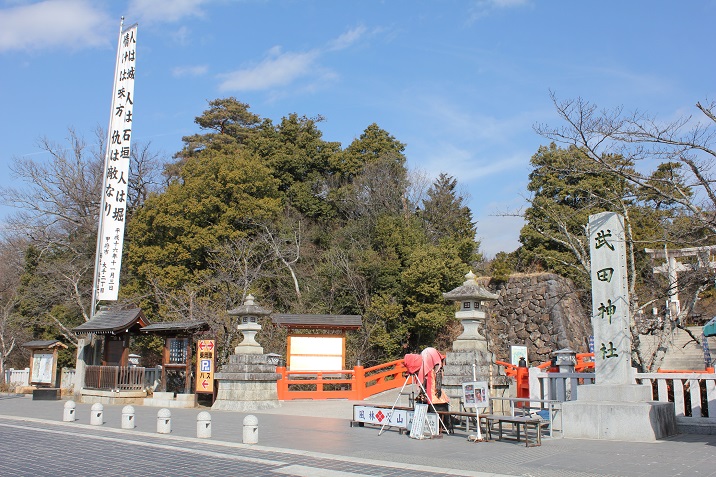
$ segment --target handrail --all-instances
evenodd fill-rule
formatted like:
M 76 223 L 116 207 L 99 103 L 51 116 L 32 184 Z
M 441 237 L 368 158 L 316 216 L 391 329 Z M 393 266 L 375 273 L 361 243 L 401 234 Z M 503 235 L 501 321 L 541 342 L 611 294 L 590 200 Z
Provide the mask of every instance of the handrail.
M 708 367 L 703 370 L 670 370 L 658 368 L 657 373 L 678 373 L 680 374 L 697 373 L 714 374 L 716 368 L 712 367 Z
M 330 399 L 339 399 L 362 400 L 375 394 L 400 387 L 404 384 L 403 374 L 407 371 L 402 359 L 367 368 L 358 365 L 352 370 L 322 371 L 291 371 L 283 367 L 277 367 L 276 372 L 282 376 L 277 383 L 278 400 L 311 399 L 317 400 Z

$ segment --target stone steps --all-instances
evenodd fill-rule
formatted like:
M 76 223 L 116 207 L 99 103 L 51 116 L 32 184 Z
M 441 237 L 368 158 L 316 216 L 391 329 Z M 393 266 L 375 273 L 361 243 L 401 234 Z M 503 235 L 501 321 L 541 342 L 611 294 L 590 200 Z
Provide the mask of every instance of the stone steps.
M 673 340 L 670 344 L 660 368 L 668 370 L 697 370 L 704 369 L 704 358 L 702 345 L 694 341 L 688 333 L 681 329 L 676 329 L 674 333 Z M 712 358 L 716 355 L 716 338 L 708 338 L 709 346 L 712 352 Z M 687 327 L 695 336 L 700 338 L 702 333 L 702 327 L 698 326 Z

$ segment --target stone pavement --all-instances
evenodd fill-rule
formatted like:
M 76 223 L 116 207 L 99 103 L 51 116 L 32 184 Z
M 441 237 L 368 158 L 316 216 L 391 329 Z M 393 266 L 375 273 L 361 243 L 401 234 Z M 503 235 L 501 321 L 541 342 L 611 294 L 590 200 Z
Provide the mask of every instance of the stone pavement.
M 0 475 L 34 476 L 39 475 L 82 475 L 261 476 L 349 477 L 376 476 L 427 477 L 440 475 L 481 476 L 568 476 L 572 477 L 621 476 L 716 476 L 716 435 L 681 435 L 654 443 L 634 443 L 550 438 L 545 438 L 541 447 L 526 448 L 523 444 L 509 441 L 480 443 L 469 443 L 464 432 L 429 440 L 415 440 L 390 429 L 379 435 L 376 427 L 349 427 L 353 401 L 286 402 L 278 409 L 252 412 L 259 420 L 259 445 L 242 445 L 242 423 L 246 413 L 212 411 L 212 439 L 196 439 L 196 415 L 204 409 L 172 409 L 171 435 L 156 434 L 157 408 L 135 405 L 137 429 L 121 430 L 121 406 L 105 406 L 103 426 L 89 426 L 90 404 L 77 404 L 77 422 L 62 423 L 64 401 L 33 401 L 30 396 L 0 395 Z

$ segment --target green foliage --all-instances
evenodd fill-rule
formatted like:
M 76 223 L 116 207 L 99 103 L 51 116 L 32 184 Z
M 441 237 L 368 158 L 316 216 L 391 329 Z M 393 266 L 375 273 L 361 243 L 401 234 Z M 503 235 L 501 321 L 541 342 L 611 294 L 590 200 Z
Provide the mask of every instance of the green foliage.
M 185 147 L 177 156 L 178 161 L 167 170 L 170 183 L 162 193 L 149 197 L 134 215 L 128 229 L 129 252 L 126 264 L 134 283 L 122 289 L 152 308 L 152 319 L 179 318 L 186 314 L 206 316 L 218 341 L 220 357 L 230 353 L 239 338 L 225 311 L 239 304 L 248 292 L 255 294 L 260 304 L 277 312 L 361 314 L 366 326 L 351 335 L 349 355 L 366 363 L 401 357 L 407 350 L 419 351 L 451 333 L 453 311 L 441 294 L 457 286 L 477 254 L 474 223 L 454 178 L 443 174 L 433 184 L 423 204 L 409 204 L 407 198 L 408 179 L 404 144 L 373 123 L 344 150 L 339 143 L 325 141 L 318 127 L 321 117 L 313 119 L 291 114 L 277 123 L 251 115 L 246 105 L 231 98 L 210 102 L 210 108 L 195 121 L 209 133 L 185 137 Z M 261 336 L 275 349 L 284 336 L 269 326 Z
M 509 277 L 515 270 L 516 261 L 513 255 L 503 252 L 498 252 L 490 264 L 489 270 L 492 280 L 499 282 L 506 282 L 509 278 Z
M 433 244 L 443 243 L 447 246 L 453 245 L 458 248 L 461 259 L 467 264 L 482 259 L 477 253 L 479 244 L 475 241 L 476 229 L 470 209 L 465 204 L 465 197 L 457 194 L 457 179 L 442 172 L 426 193 L 428 197 L 423 203 L 423 211 L 421 215 L 427 235 Z
M 329 166 L 330 158 L 340 150 L 340 144 L 322 140 L 322 133 L 316 125 L 322 118 L 313 119 L 291 114 L 275 126 L 268 120 L 264 121 L 255 135 L 250 140 L 248 146 L 279 181 L 279 188 L 285 195 L 288 202 L 306 216 L 314 218 L 331 215 L 331 207 L 325 202 L 327 190 L 327 181 L 332 171 Z
M 175 287 L 194 282 L 207 274 L 207 255 L 222 242 L 250 234 L 256 228 L 256 224 L 271 220 L 281 210 L 276 180 L 272 178 L 270 171 L 243 148 L 233 145 L 219 150 L 207 149 L 188 159 L 182 167 L 180 179 L 169 185 L 164 193 L 150 197 L 135 214 L 127 229 L 129 241 L 128 267 L 135 277 L 146 283 L 156 279 L 161 287 Z
M 585 228 L 590 215 L 607 210 L 616 210 L 620 212 L 629 204 L 634 191 L 620 175 L 609 171 L 590 159 L 579 149 L 573 146 L 566 149 L 559 148 L 554 143 L 547 147 L 542 146 L 530 161 L 534 168 L 529 177 L 528 190 L 533 194 L 525 214 L 526 223 L 520 234 L 523 258 L 529 262 L 539 262 L 544 268 L 573 279 L 577 284 L 586 288 L 589 277 L 589 249 L 585 241 Z M 602 159 L 618 168 L 629 169 L 632 165 L 618 156 L 607 156 Z

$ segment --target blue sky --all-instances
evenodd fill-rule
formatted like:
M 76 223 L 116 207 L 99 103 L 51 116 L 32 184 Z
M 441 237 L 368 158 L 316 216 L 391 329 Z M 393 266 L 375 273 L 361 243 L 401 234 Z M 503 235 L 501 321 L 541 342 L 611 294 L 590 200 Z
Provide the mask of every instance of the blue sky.
M 0 139 L 0 186 L 11 185 L 11 158 L 29 155 L 39 160 L 47 159 L 36 145 L 40 136 L 63 142 L 70 126 L 91 141 L 96 126 L 107 127 L 120 16 L 125 16 L 125 26 L 139 22 L 133 137 L 169 157 L 181 147 L 181 137 L 198 131 L 193 121 L 212 99 L 231 96 L 250 104 L 253 112 L 276 121 L 289 114 L 326 117 L 320 127 L 326 140 L 341 142 L 345 147 L 373 121 L 407 145 L 408 166 L 434 177 L 442 171 L 457 177 L 469 200 L 486 255 L 517 248 L 521 219 L 501 217 L 501 212 L 523 208 L 531 156 L 547 141 L 532 130 L 536 123 L 560 124 L 548 94 L 551 89 L 562 99 L 581 97 L 606 108 L 642 109 L 667 120 L 686 114 L 697 114 L 694 103 L 716 98 L 713 26 L 716 15 L 716 1 L 589 1 L 559 0 L 393 1 L 120 0 L 0 0 Z M 13 211 L 5 206 L 0 209 L 0 222 Z

